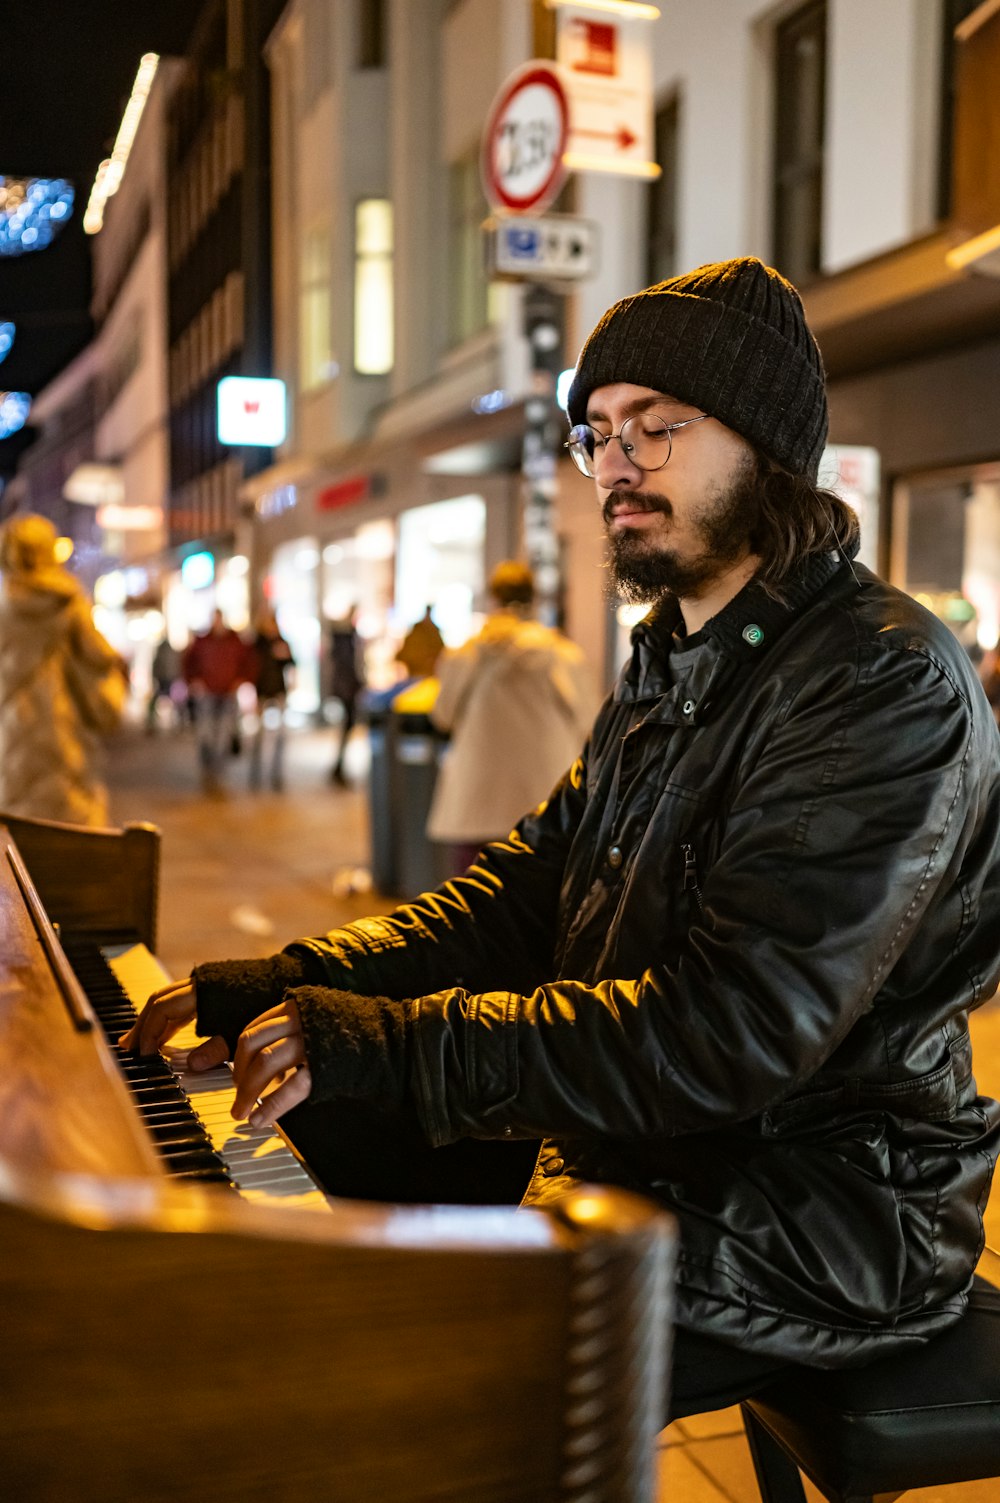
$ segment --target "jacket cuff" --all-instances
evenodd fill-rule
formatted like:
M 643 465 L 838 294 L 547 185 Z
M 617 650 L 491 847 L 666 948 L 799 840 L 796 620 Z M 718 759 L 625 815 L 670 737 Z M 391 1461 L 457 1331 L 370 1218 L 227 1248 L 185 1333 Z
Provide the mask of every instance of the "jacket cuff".
M 308 974 L 305 963 L 297 957 L 280 954 L 268 958 L 206 963 L 194 967 L 191 974 L 195 985 L 197 1014 L 196 1021 L 197 1032 L 203 1036 L 223 1035 L 232 1055 L 239 1035 L 252 1020 L 280 1002 L 287 988 L 302 984 Z
M 407 1095 L 409 1066 L 406 1003 L 379 997 L 367 997 L 320 986 L 304 986 L 289 991 L 286 999 L 295 1003 L 301 1020 L 306 1058 L 312 1079 L 310 1102 L 355 1099 L 383 1105 L 403 1103 Z

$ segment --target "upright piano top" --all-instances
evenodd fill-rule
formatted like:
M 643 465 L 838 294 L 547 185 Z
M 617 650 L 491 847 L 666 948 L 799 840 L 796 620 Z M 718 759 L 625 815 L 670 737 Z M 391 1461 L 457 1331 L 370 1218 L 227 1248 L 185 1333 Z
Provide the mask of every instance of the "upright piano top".
M 83 993 L 69 971 L 60 971 L 58 941 L 32 886 L 24 887 L 26 873 L 8 829 L 0 824 L 0 1036 L 0 1134 L 5 1158 L 21 1171 L 163 1177 L 158 1159 L 138 1121 L 126 1087 L 102 1043 Z

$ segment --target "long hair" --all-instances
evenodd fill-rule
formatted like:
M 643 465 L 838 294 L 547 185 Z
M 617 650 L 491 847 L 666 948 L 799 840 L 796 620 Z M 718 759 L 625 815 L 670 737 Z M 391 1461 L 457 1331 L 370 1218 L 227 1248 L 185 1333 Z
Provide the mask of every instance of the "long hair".
M 783 583 L 796 565 L 807 556 L 837 548 L 851 549 L 859 536 L 859 522 L 855 511 L 835 493 L 819 486 L 806 476 L 791 474 L 758 451 L 758 482 L 755 488 L 756 514 L 751 525 L 749 539 L 751 550 L 763 561 L 756 577 L 770 595 L 781 600 Z

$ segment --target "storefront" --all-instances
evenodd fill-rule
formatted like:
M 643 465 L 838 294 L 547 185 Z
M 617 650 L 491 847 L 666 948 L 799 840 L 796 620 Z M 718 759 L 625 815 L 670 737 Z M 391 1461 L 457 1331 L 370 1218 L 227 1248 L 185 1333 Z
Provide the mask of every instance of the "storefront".
M 267 476 L 259 477 L 253 498 L 255 509 L 253 592 L 273 606 L 297 661 L 292 707 L 310 716 L 320 713 L 328 693 L 327 653 L 330 625 L 352 616 L 363 643 L 367 681 L 372 688 L 386 688 L 402 674 L 394 656 L 409 628 L 429 607 L 447 645 L 459 645 L 478 629 L 485 606 L 484 584 L 494 563 L 518 550 L 519 487 L 517 474 L 509 469 L 459 475 L 437 467 L 442 455 L 423 437 L 418 446 L 405 442 L 354 451 L 341 467 L 300 472 L 294 482 L 266 488 Z

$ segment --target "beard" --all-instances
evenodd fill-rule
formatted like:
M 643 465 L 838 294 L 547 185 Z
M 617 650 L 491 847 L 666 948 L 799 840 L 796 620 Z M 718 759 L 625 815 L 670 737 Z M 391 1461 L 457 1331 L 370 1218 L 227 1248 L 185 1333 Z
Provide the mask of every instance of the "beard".
M 625 498 L 634 509 L 660 512 L 669 519 L 674 513 L 670 501 L 662 495 L 643 492 L 609 492 L 602 513 L 607 531 L 610 593 L 632 604 L 653 604 L 668 593 L 684 599 L 696 596 L 750 553 L 759 481 L 757 457 L 747 454 L 743 465 L 726 487 L 715 490 L 691 516 L 689 524 L 698 544 L 695 551 L 681 556 L 672 547 L 654 545 L 642 530 L 612 530 L 610 524 L 614 506 Z

